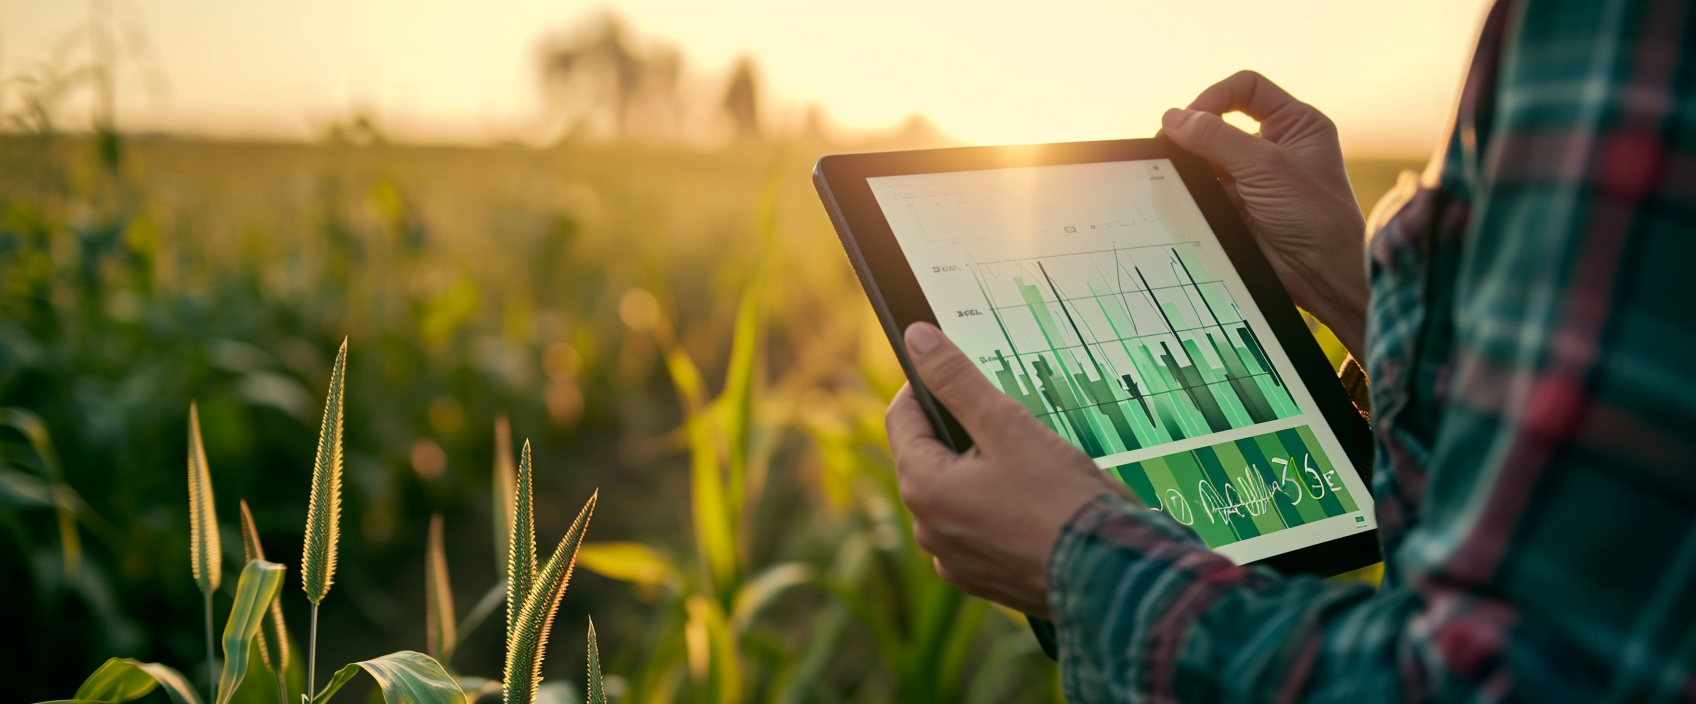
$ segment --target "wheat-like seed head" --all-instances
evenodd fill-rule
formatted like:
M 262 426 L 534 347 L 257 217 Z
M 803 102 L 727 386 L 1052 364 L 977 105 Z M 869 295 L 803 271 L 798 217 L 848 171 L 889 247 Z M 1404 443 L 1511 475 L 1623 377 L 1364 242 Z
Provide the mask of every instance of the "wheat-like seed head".
M 219 588 L 221 581 L 221 545 L 208 466 L 202 440 L 196 404 L 191 403 L 189 418 L 188 476 L 191 530 L 191 565 L 194 578 L 201 592 L 208 595 Z
M 588 656 L 588 669 L 585 686 L 587 693 L 587 704 L 602 704 L 606 702 L 596 634 L 592 618 L 590 616 L 588 626 L 587 644 Z
M 274 673 L 284 673 L 287 669 L 290 651 L 284 618 L 280 599 L 275 599 L 270 603 L 271 617 L 269 638 L 262 628 L 257 643 L 263 663 Z M 245 561 L 266 560 L 249 507 L 243 498 L 240 502 L 241 523 Z
M 510 682 L 517 667 L 514 644 L 519 629 L 521 609 L 529 595 L 536 570 L 535 547 L 533 531 L 532 494 L 533 460 L 530 444 L 527 439 L 522 448 L 515 484 L 510 538 L 508 544 L 507 597 L 507 659 L 505 665 L 505 680 Z
M 431 656 L 444 663 L 450 661 L 457 642 L 455 616 L 450 581 L 443 542 L 443 521 L 440 512 L 433 514 L 429 529 L 426 559 L 426 614 L 427 648 Z
M 568 585 L 583 536 L 598 498 L 598 490 L 587 502 L 543 569 L 538 573 L 520 612 L 518 630 L 510 639 L 504 685 L 505 704 L 532 704 L 542 679 L 540 674 L 545 654 L 545 648 L 560 601 Z
M 342 454 L 343 398 L 347 343 L 345 338 L 334 363 L 321 429 L 320 439 L 315 465 L 306 531 L 303 565 L 303 587 L 310 601 L 316 606 L 327 593 L 332 583 L 336 564 L 336 552 L 339 528 L 340 494 L 342 474 Z

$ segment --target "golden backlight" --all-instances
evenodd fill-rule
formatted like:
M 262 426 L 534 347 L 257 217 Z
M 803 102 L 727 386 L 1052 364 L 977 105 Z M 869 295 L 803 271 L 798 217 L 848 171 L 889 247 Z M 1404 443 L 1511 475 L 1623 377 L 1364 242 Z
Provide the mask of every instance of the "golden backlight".
M 713 93 L 736 58 L 750 55 L 759 63 L 766 119 L 777 130 L 797 128 L 806 105 L 819 105 L 835 129 L 882 129 L 920 113 L 957 140 L 973 143 L 1013 143 L 1145 136 L 1157 129 L 1159 115 L 1235 69 L 1256 68 L 1333 116 L 1341 126 L 1346 149 L 1355 154 L 1420 154 L 1430 147 L 1446 118 L 1486 2 L 1482 0 L 1127 1 L 1030 3 L 866 0 L 854 2 L 624 0 L 591 10 L 575 3 L 509 0 L 474 3 L 403 0 L 309 0 L 287 3 L 235 3 L 216 0 L 112 0 L 110 13 L 144 33 L 152 50 L 120 93 L 120 124 L 130 129 L 299 138 L 314 137 L 323 122 L 358 111 L 375 114 L 401 139 L 468 142 L 539 138 L 536 52 L 542 39 L 606 9 L 622 16 L 640 39 L 670 43 L 682 51 L 685 75 Z M 88 3 L 5 0 L 0 5 L 0 54 L 9 73 L 33 61 L 51 60 L 62 38 L 89 15 Z M 135 79 L 150 70 L 157 86 Z

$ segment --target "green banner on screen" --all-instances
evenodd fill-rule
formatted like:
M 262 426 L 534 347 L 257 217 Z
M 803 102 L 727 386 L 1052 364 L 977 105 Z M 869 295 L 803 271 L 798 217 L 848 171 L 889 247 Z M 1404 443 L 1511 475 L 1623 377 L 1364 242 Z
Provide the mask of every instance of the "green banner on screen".
M 1148 505 L 1191 527 L 1212 548 L 1332 517 L 1353 513 L 1359 509 L 1333 465 L 1307 426 L 1301 426 L 1109 468 Z

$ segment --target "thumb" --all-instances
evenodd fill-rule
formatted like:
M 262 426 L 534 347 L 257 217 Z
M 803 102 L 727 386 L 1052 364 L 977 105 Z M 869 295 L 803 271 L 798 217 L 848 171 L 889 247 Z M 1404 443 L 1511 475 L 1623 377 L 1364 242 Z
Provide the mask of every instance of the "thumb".
M 1263 161 L 1273 152 L 1277 151 L 1277 146 L 1257 136 L 1249 134 L 1225 122 L 1219 115 L 1204 111 L 1175 109 L 1167 110 L 1162 119 L 1162 132 L 1181 147 L 1206 159 L 1234 177 L 1238 177 L 1240 173 L 1252 164 Z
M 922 321 L 907 327 L 905 343 L 922 383 L 940 403 L 948 409 L 979 444 L 1005 430 L 1001 427 L 1009 416 L 1008 404 L 1023 414 L 1024 409 L 994 386 L 975 364 L 934 325 Z

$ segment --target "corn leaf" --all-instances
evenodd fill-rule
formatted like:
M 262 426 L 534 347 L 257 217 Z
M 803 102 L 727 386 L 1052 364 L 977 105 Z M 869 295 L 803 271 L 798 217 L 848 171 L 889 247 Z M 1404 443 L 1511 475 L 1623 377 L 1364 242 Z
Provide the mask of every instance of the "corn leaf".
M 155 663 L 145 663 L 132 659 L 110 658 L 83 682 L 72 699 L 62 702 L 117 704 L 141 698 L 162 685 L 174 704 L 200 704 L 199 698 L 183 676 L 171 667 Z
M 586 569 L 609 578 L 635 584 L 646 590 L 681 583 L 681 576 L 676 566 L 668 559 L 652 548 L 644 544 L 632 542 L 600 542 L 583 544 L 578 554 L 578 563 Z
M 698 366 L 681 346 L 670 343 L 665 353 L 666 363 L 685 414 L 685 426 L 691 460 L 691 510 L 698 550 L 702 557 L 703 581 L 712 586 L 714 594 L 722 594 L 731 589 L 736 579 L 737 565 L 732 513 L 727 501 L 724 471 L 720 459 L 720 444 L 713 411 L 705 401 L 705 387 Z
M 0 506 L 26 508 L 51 508 L 57 506 L 59 502 L 50 483 L 38 477 L 21 472 L 0 469 Z
M 723 611 L 717 603 L 699 594 L 688 596 L 685 603 L 688 620 L 687 631 L 692 631 L 694 635 L 690 644 L 690 657 L 692 669 L 698 677 L 704 669 L 709 690 L 716 693 L 716 701 L 722 703 L 741 701 L 742 682 L 737 642 Z
M 290 647 L 280 599 L 272 599 L 270 607 L 271 616 L 269 629 L 262 628 L 257 639 L 258 650 L 263 663 L 270 671 L 279 676 L 286 672 L 289 664 Z M 252 514 L 243 498 L 240 503 L 241 522 L 245 562 L 265 561 L 265 555 Z
M 74 508 L 81 502 L 64 482 L 60 464 L 45 423 L 36 413 L 22 408 L 0 408 L 0 424 L 10 425 L 24 435 L 39 458 L 55 499 L 52 503 L 55 510 L 64 566 L 62 576 L 66 583 L 74 582 L 79 571 L 82 553 L 80 539 L 74 520 Z
M 779 595 L 793 587 L 809 583 L 815 579 L 811 566 L 797 562 L 789 562 L 773 566 L 758 576 L 746 582 L 738 591 L 733 602 L 730 621 L 734 631 L 738 633 L 745 633 L 755 616 Z
M 190 507 L 191 568 L 195 580 L 202 594 L 210 594 L 218 589 L 221 583 L 221 546 L 210 477 L 203 445 L 196 404 L 191 403 L 189 418 L 188 480 Z
M 450 662 L 457 641 L 455 616 L 450 581 L 443 543 L 443 523 L 441 513 L 436 513 L 432 517 L 429 529 L 426 559 L 426 630 L 428 654 L 442 662 Z
M 587 692 L 586 704 L 605 704 L 604 685 L 601 670 L 599 652 L 595 628 L 591 616 L 589 620 L 587 638 L 587 673 L 585 685 Z
M 245 566 L 238 581 L 236 596 L 222 638 L 224 662 L 217 689 L 217 704 L 227 704 L 246 673 L 249 661 L 248 651 L 281 587 L 285 569 L 282 565 L 261 560 L 253 560 Z
M 509 552 L 509 542 L 513 521 L 516 475 L 512 447 L 510 423 L 504 414 L 497 417 L 495 425 L 495 457 L 492 475 L 493 488 L 492 495 L 492 506 L 494 550 L 495 560 L 505 560 Z M 496 569 L 505 568 L 502 563 Z
M 342 477 L 342 453 L 343 399 L 347 344 L 345 338 L 334 364 L 322 422 L 320 440 L 315 463 L 303 556 L 303 587 L 310 601 L 315 605 L 321 601 L 331 586 L 336 565 L 336 550 L 339 533 L 340 492 Z
M 717 438 L 709 415 L 699 414 L 686 419 L 691 459 L 691 507 L 698 548 L 704 559 L 705 580 L 715 595 L 727 593 L 735 582 L 737 569 L 732 520 L 728 512 L 722 467 L 719 461 Z
M 760 195 L 756 237 L 760 254 L 738 303 L 732 335 L 732 346 L 726 372 L 725 387 L 719 400 L 727 446 L 727 474 L 731 521 L 741 521 L 746 495 L 750 432 L 752 428 L 754 375 L 758 361 L 760 316 L 765 288 L 766 261 L 772 248 L 775 226 L 777 190 L 781 181 L 775 162 Z
M 505 704 L 532 704 L 541 681 L 541 671 L 547 642 L 559 602 L 567 588 L 581 542 L 598 498 L 598 490 L 584 506 L 542 570 L 538 572 L 529 594 L 519 612 L 518 630 L 510 636 L 505 676 Z
M 749 433 L 751 426 L 754 377 L 759 347 L 759 315 L 763 294 L 763 286 L 757 272 L 755 278 L 749 283 L 738 304 L 733 331 L 731 352 L 727 365 L 725 387 L 720 399 L 724 430 L 728 443 L 728 461 L 730 473 L 730 498 L 739 503 L 743 497 L 743 488 L 739 482 L 744 479 L 748 457 Z M 740 515 L 740 511 L 733 511 L 733 515 Z
M 519 616 L 525 601 L 529 594 L 536 567 L 532 504 L 532 455 L 530 445 L 527 440 L 522 449 L 515 486 L 513 516 L 508 555 L 506 606 L 507 610 L 506 627 L 508 659 L 506 665 L 509 674 L 513 667 L 512 655 L 514 639 L 519 629 Z
M 461 638 L 467 637 L 481 626 L 495 610 L 503 606 L 507 582 L 503 579 L 492 586 L 473 606 L 465 618 L 460 621 L 456 628 L 457 635 Z
M 374 679 L 380 687 L 386 704 L 466 704 L 466 697 L 458 684 L 437 661 L 427 655 L 413 651 L 400 651 L 369 660 L 350 664 L 337 671 L 325 688 L 312 699 L 312 704 L 324 704 L 362 669 Z

